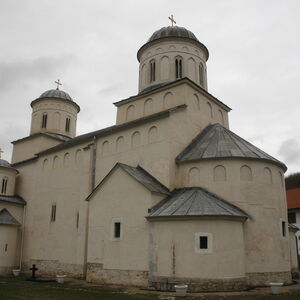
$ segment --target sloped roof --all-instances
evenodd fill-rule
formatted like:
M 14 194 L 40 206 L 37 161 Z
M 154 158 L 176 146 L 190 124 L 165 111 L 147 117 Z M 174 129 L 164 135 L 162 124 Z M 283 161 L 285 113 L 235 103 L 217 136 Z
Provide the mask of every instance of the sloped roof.
M 5 208 L 0 211 L 0 225 L 12 225 L 21 226 L 21 225 L 9 212 L 6 208 Z
M 245 158 L 263 160 L 269 161 L 276 164 L 285 170 L 288 168 L 283 163 L 269 155 L 223 126 L 219 124 L 214 124 L 207 126 L 177 157 L 176 158 L 176 162 L 178 163 L 203 159 L 222 158 Z
M 144 169 L 140 166 L 134 167 L 121 163 L 118 163 L 118 167 L 119 166 L 130 175 L 135 179 L 145 186 L 148 189 L 153 192 L 155 192 L 163 194 L 169 194 L 169 192 L 168 188 L 161 183 L 154 177 Z
M 135 167 L 131 166 L 121 163 L 118 162 L 101 181 L 94 189 L 91 193 L 86 199 L 88 201 L 99 187 L 103 184 L 106 179 L 116 168 L 120 168 L 123 170 L 140 183 L 146 187 L 149 191 L 167 195 L 170 193 L 168 188 L 165 186 L 149 173 L 144 169 L 140 166 Z
M 298 189 L 291 189 L 286 191 L 287 201 L 287 205 L 288 209 L 293 209 L 300 208 L 300 188 L 296 188 Z
M 248 218 L 248 215 L 240 209 L 215 195 L 199 187 L 192 187 L 190 188 L 184 188 L 175 190 L 166 198 L 153 207 L 150 211 L 148 218 L 157 217 L 167 217 L 200 216 L 214 216 L 233 217 Z
M 9 162 L 3 159 L 0 159 L 0 167 L 11 168 L 12 168 Z
M 27 139 L 38 136 L 42 135 L 51 137 L 52 138 L 59 140 L 63 142 L 65 142 L 71 140 L 72 138 L 59 134 L 47 132 L 38 132 L 40 133 L 35 133 L 20 139 L 16 140 L 10 143 L 14 144 Z
M 0 195 L 0 201 L 8 202 L 13 203 L 24 205 L 26 205 L 26 201 L 22 198 L 19 196 L 12 196 Z

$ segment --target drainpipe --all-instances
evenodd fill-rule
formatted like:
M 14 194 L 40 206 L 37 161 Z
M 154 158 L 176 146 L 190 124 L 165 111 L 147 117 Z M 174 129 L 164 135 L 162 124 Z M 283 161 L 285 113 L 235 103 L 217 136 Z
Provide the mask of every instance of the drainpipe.
M 96 161 L 97 147 L 96 138 L 95 135 L 93 138 L 93 142 L 87 146 L 89 147 L 91 152 L 90 153 L 91 158 L 90 163 L 91 168 L 90 169 L 90 185 L 89 194 L 94 190 L 95 186 L 95 181 L 96 165 Z M 87 265 L 88 245 L 88 240 L 89 220 L 89 201 L 87 201 L 86 206 L 87 204 L 86 213 L 85 236 L 84 253 L 83 274 L 83 279 L 86 279 L 87 273 Z
M 22 223 L 21 240 L 20 251 L 19 266 L 20 271 L 22 267 L 23 250 L 24 241 L 25 225 L 26 208 L 26 205 L 24 205 L 23 210 L 23 218 Z

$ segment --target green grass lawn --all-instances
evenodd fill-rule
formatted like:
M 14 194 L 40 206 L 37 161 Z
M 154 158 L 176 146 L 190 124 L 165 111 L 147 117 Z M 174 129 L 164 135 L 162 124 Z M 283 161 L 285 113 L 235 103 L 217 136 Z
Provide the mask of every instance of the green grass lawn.
M 43 282 L 45 283 L 25 281 L 25 278 L 21 277 L 16 278 L 12 277 L 0 277 L 0 300 L 21 299 L 39 299 L 46 300 L 51 299 L 66 300 L 70 299 L 75 300 L 79 299 L 90 300 L 88 299 L 107 300 L 144 300 L 159 299 L 160 294 L 145 295 L 139 294 L 131 294 L 120 288 L 118 289 L 115 288 L 111 289 L 100 287 L 90 286 L 71 283 L 59 284 L 55 282 Z M 223 299 L 228 300 L 263 300 L 267 299 L 282 300 L 300 300 L 300 292 L 291 295 L 265 296 L 226 296 L 226 292 L 222 297 L 213 295 L 197 297 L 192 296 L 183 299 L 200 299 L 219 300 Z

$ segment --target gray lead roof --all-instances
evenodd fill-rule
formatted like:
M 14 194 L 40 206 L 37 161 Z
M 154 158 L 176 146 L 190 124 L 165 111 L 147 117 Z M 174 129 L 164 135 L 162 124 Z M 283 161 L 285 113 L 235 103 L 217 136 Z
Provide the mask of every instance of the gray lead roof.
M 276 164 L 285 170 L 288 168 L 284 164 L 237 135 L 228 129 L 219 124 L 208 125 L 176 158 L 176 162 L 179 163 L 204 159 L 221 158 L 244 158 L 269 161 Z
M 187 188 L 177 189 L 172 192 L 171 195 L 166 198 L 153 207 L 150 211 L 148 218 L 155 217 L 177 217 L 190 216 L 188 217 L 197 216 L 213 216 L 234 217 L 238 217 L 246 219 L 248 216 L 244 211 L 213 194 L 199 187 L 193 187 Z
M 8 202 L 13 203 L 24 205 L 26 205 L 26 201 L 22 198 L 18 196 L 12 196 L 0 195 L 0 201 Z
M 5 208 L 0 211 L 0 225 L 10 225 L 21 226 L 21 225 L 10 213 L 6 208 Z
M 169 194 L 169 191 L 167 187 L 166 187 L 155 178 L 149 173 L 141 167 L 140 166 L 134 167 L 122 163 L 118 163 L 119 166 L 130 175 L 142 184 L 148 189 L 153 192 L 155 192 L 163 194 Z

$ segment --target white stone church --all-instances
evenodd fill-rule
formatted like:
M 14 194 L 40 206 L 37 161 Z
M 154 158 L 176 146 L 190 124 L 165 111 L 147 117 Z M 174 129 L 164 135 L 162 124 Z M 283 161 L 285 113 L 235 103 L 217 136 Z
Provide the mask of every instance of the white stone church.
M 70 95 L 58 88 L 47 91 L 31 102 L 32 114 L 30 135 L 13 141 L 12 163 L 0 159 L 0 274 L 9 274 L 13 268 L 19 268 L 26 273 L 32 264 L 36 264 L 39 275 L 65 274 L 92 282 L 149 286 L 157 289 L 170 288 L 176 283 L 186 283 L 192 291 L 217 290 L 241 290 L 250 286 L 265 285 L 275 280 L 289 284 L 297 267 L 294 232 L 288 225 L 284 178 L 285 165 L 229 130 L 228 115 L 230 108 L 207 91 L 207 63 L 209 52 L 192 32 L 182 27 L 170 26 L 156 31 L 138 51 L 139 71 L 139 90 L 138 94 L 114 103 L 117 108 L 116 125 L 76 137 L 76 121 L 80 108 Z

